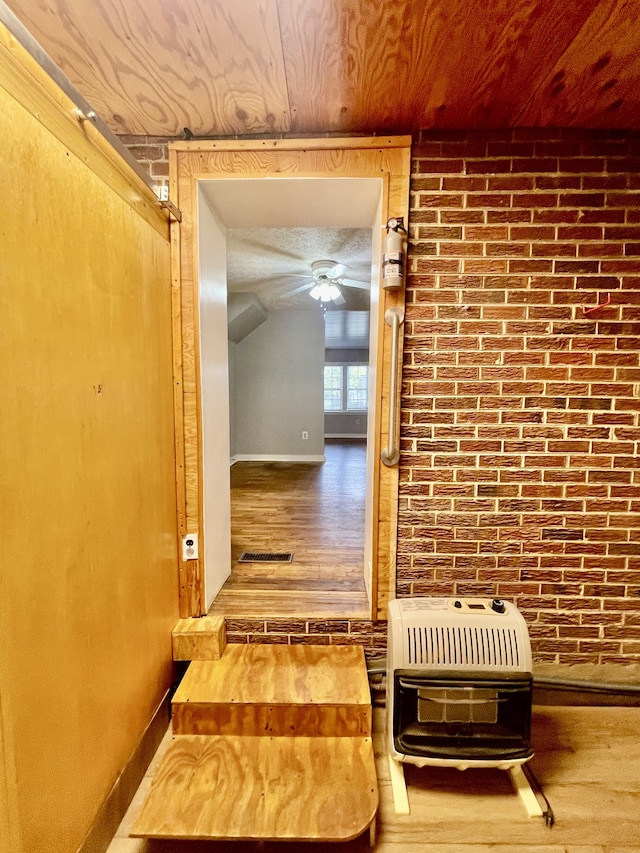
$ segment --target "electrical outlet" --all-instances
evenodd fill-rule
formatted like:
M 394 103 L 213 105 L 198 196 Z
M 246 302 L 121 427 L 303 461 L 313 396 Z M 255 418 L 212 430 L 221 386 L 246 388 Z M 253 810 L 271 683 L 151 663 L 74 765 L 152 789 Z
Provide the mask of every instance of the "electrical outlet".
M 188 534 L 182 537 L 182 557 L 183 561 L 193 560 L 198 559 L 198 534 Z
M 308 440 L 309 436 L 309 435 L 308 431 L 302 431 L 302 440 Z

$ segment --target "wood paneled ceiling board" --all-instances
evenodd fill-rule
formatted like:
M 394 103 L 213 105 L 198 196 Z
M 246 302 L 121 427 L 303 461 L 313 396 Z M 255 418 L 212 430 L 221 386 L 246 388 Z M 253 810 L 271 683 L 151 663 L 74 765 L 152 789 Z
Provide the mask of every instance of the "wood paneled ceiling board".
M 347 3 L 309 4 L 307 0 L 289 0 L 279 6 L 293 130 L 307 133 L 320 126 L 338 132 L 390 132 L 435 127 L 457 128 L 511 126 L 530 97 L 588 17 L 599 0 L 566 0 L 559 16 L 557 0 L 451 0 L 426 3 L 422 0 L 376 4 L 363 0 Z
M 483 128 L 508 127 L 516 125 L 521 106 L 542 81 L 558 57 L 564 52 L 599 0 L 566 0 L 562 6 L 562 14 L 558 14 L 559 6 L 556 0 L 497 0 L 470 4 L 462 0 L 459 18 L 461 25 L 456 28 L 454 43 L 457 49 L 454 56 L 449 55 L 449 90 L 441 104 L 430 103 L 432 113 L 425 113 L 426 127 Z M 448 36 L 444 33 L 443 38 L 446 46 Z
M 8 5 L 114 132 L 121 134 L 150 134 L 181 136 L 186 126 L 196 135 L 230 135 L 286 132 L 289 128 L 288 102 L 281 49 L 276 0 L 258 0 L 254 2 L 217 0 L 42 0 L 16 0 Z
M 640 128 L 640 0 L 275 0 L 7 0 L 10 7 L 115 133 L 181 137 L 185 127 L 199 137 L 267 136 L 334 133 L 347 134 L 405 133 L 427 128 L 502 128 L 525 126 Z
M 640 8 L 637 0 L 601 0 L 585 25 L 555 65 L 520 117 L 518 124 L 536 126 L 567 126 L 605 128 L 639 127 L 640 59 Z

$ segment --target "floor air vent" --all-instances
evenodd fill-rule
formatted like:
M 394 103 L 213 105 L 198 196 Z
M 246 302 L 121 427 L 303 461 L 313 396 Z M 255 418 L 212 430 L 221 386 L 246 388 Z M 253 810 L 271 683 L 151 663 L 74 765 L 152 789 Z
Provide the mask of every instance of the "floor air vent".
M 243 552 L 238 559 L 238 563 L 291 563 L 293 559 L 293 552 Z

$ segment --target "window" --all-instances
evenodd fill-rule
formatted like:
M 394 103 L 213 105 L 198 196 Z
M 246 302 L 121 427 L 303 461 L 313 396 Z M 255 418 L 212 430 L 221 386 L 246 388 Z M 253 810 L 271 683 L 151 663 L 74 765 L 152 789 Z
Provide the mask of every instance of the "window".
M 366 411 L 368 398 L 368 366 L 359 364 L 327 364 L 324 368 L 324 412 L 343 412 Z
M 368 376 L 368 367 L 364 365 L 347 365 L 347 405 L 346 407 L 348 411 L 359 411 L 366 410 L 367 406 Z
M 341 411 L 343 408 L 342 402 L 343 392 L 343 366 L 339 365 L 325 365 L 324 370 L 324 411 Z

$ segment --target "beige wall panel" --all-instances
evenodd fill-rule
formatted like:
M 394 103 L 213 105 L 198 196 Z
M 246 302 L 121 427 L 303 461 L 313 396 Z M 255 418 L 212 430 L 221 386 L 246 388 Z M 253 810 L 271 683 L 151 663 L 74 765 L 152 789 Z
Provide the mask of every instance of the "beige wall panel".
M 75 153 L 84 142 L 68 146 L 46 129 L 53 105 L 44 103 L 36 118 L 10 95 L 12 80 L 0 75 L 0 170 L 3 174 L 2 273 L 0 300 L 4 331 L 0 342 L 1 429 L 0 462 L 2 478 L 0 686 L 15 759 L 15 777 L 8 779 L 9 799 L 16 797 L 20 853 L 69 852 L 78 849 L 108 792 L 134 750 L 171 680 L 171 629 L 177 617 L 177 572 L 168 228 L 165 220 L 149 206 L 144 218 Z M 72 123 L 68 133 L 83 136 L 79 123 Z
M 9 850 L 20 850 L 19 831 L 19 825 L 17 813 L 15 764 L 13 757 L 13 738 L 10 729 L 10 721 L 3 710 L 2 696 L 0 692 L 0 838 Z

